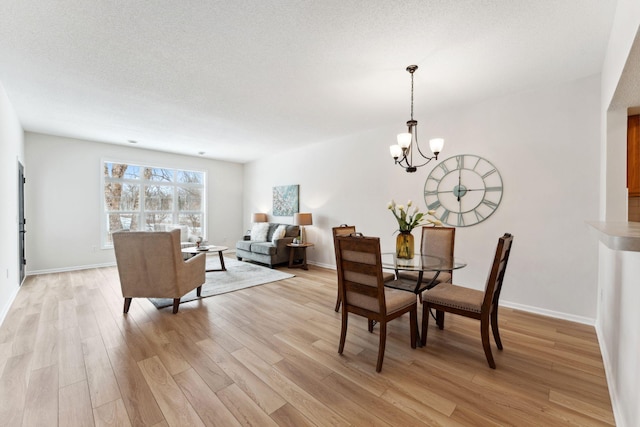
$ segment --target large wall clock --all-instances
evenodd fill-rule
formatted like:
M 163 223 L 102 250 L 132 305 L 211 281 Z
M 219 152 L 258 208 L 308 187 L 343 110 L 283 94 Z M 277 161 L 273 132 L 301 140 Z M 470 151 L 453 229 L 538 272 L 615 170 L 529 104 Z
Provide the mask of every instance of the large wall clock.
M 464 154 L 451 157 L 438 164 L 427 177 L 424 188 L 424 199 L 429 210 L 435 210 L 434 216 L 447 225 L 461 227 L 471 226 L 480 223 L 493 214 L 501 202 L 503 191 L 502 179 L 496 167 L 489 161 L 479 156 L 468 154 Z

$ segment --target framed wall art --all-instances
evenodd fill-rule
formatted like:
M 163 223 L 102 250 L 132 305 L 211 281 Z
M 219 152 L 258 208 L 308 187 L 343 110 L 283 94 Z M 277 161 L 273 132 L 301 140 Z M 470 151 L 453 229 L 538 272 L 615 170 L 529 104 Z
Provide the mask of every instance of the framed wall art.
M 299 185 L 288 185 L 286 186 L 281 186 L 273 187 L 273 216 L 293 216 L 294 214 L 299 212 Z

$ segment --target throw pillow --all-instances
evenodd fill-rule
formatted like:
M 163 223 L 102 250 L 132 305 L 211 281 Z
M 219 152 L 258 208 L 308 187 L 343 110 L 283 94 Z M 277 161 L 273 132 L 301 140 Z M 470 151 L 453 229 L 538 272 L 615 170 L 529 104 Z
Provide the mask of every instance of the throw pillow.
M 276 244 L 276 240 L 280 239 L 284 237 L 286 232 L 286 226 L 284 225 L 279 225 L 274 232 L 272 238 L 272 243 Z
M 269 228 L 269 223 L 254 223 L 251 230 L 251 240 L 257 242 L 267 242 L 267 236 Z

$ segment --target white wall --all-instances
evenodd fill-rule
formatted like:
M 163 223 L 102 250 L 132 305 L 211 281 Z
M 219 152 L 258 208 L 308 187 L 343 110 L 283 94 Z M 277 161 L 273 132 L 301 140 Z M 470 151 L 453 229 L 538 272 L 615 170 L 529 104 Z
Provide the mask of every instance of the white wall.
M 640 426 L 640 363 L 638 358 L 640 354 L 640 319 L 638 307 L 640 303 L 640 253 L 612 251 L 593 239 L 593 245 L 599 245 L 599 275 L 598 289 L 599 299 L 596 326 L 599 338 L 617 425 L 624 427 Z M 626 125 L 627 107 L 640 106 L 640 93 L 635 85 L 627 83 L 640 80 L 640 65 L 636 59 L 640 46 L 640 2 L 636 0 L 619 0 L 602 73 L 601 115 L 604 128 L 601 149 L 606 167 L 601 176 L 601 190 L 603 194 L 600 210 L 602 220 L 626 220 Z
M 27 273 L 30 274 L 112 264 L 115 260 L 112 249 L 101 250 L 101 160 L 123 161 L 148 165 L 200 170 L 207 171 L 208 238 L 211 243 L 234 247 L 236 242 L 243 234 L 242 209 L 243 165 L 239 164 L 139 149 L 129 147 L 33 133 L 25 133 L 25 155 L 28 166 L 25 205 L 28 228 L 26 244 Z
M 24 146 L 23 137 L 24 133 L 13 108 L 7 96 L 0 82 L 0 201 L 0 244 L 0 325 L 19 288 L 20 275 L 19 264 L 18 230 L 18 161 L 24 164 Z
M 455 281 L 478 289 L 483 288 L 497 240 L 505 231 L 516 236 L 502 301 L 519 307 L 593 324 L 596 315 L 597 253 L 584 221 L 597 217 L 599 198 L 600 83 L 599 75 L 565 84 L 508 96 L 433 116 L 416 118 L 437 127 L 437 133 L 447 138 L 441 160 L 457 154 L 476 154 L 491 160 L 503 176 L 504 194 L 500 207 L 489 219 L 476 226 L 458 229 L 456 233 L 456 255 L 468 261 L 468 267 L 454 273 Z M 394 249 L 396 222 L 385 206 L 391 198 L 403 203 L 410 198 L 425 210 L 423 195 L 424 181 L 435 163 L 419 169 L 415 174 L 409 174 L 394 164 L 387 152 L 402 124 L 395 127 L 383 128 L 271 157 L 245 165 L 244 221 L 248 228 L 251 212 L 271 212 L 271 193 L 273 185 L 300 184 L 300 210 L 314 213 L 314 225 L 307 228 L 308 239 L 316 245 L 308 254 L 310 262 L 327 266 L 335 266 L 331 228 L 342 223 L 352 224 L 365 234 L 379 236 L 383 250 Z M 435 131 L 421 125 L 420 133 L 425 139 Z M 270 218 L 276 221 L 290 222 L 292 218 Z M 420 233 L 413 231 L 418 243 Z

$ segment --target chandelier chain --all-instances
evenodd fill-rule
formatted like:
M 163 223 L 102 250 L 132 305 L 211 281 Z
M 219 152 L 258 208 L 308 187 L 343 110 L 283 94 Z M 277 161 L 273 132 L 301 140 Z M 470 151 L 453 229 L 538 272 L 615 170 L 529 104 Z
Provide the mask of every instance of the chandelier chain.
M 414 118 L 414 74 L 412 71 L 411 76 L 411 119 L 413 122 Z

